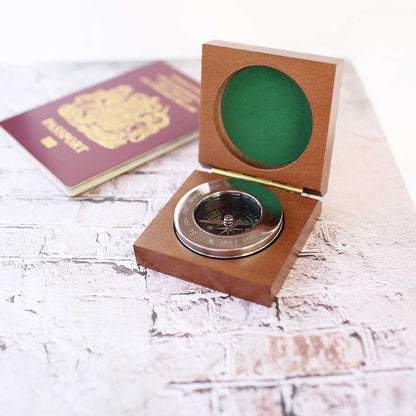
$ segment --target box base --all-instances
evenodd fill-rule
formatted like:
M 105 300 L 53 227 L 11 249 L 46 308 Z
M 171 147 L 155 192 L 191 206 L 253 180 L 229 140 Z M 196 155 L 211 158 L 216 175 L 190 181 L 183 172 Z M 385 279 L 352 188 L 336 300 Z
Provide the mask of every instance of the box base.
M 206 257 L 193 252 L 184 246 L 178 239 L 175 233 L 173 224 L 174 212 L 177 203 L 184 194 L 193 188 L 205 182 L 225 178 L 219 175 L 198 171 L 194 171 L 187 180 L 155 218 L 134 244 L 135 255 L 138 264 L 169 275 L 175 276 L 194 283 L 264 305 L 270 306 L 274 300 L 321 212 L 321 201 L 276 189 L 272 189 L 279 199 L 283 208 L 285 223 L 284 228 L 278 239 L 262 251 L 244 258 L 232 259 L 215 259 Z

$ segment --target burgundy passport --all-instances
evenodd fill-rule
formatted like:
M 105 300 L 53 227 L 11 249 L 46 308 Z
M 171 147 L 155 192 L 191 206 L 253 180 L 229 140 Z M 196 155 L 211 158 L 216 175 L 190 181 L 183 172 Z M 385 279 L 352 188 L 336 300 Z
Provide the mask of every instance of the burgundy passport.
M 39 163 L 41 168 L 70 196 L 74 196 L 84 191 L 173 149 L 197 136 L 199 113 L 200 84 L 163 62 L 155 62 L 122 75 L 0 122 L 1 126 Z

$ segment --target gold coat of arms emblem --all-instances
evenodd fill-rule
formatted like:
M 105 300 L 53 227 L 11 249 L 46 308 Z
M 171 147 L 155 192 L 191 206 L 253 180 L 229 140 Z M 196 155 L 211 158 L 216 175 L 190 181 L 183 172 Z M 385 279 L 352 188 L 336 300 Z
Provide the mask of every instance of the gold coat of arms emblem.
M 58 112 L 67 122 L 90 140 L 107 149 L 115 149 L 128 143 L 138 143 L 170 125 L 170 118 L 168 114 L 170 107 L 162 104 L 157 96 L 150 96 L 141 92 L 135 92 L 132 86 L 123 84 L 107 90 L 101 89 L 89 94 L 83 94 L 75 97 L 72 103 L 63 104 L 58 108 Z

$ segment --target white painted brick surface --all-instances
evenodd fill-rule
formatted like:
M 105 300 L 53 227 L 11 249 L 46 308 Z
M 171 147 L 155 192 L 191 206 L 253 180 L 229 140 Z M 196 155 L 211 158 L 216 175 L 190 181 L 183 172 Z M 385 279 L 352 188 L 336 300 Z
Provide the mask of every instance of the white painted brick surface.
M 194 142 L 72 199 L 66 198 L 0 131 L 0 414 L 9 416 L 38 415 L 201 415 L 280 415 L 284 416 L 317 415 L 416 415 L 416 260 L 416 213 L 408 197 L 370 105 L 352 68 L 346 65 L 329 192 L 324 199 L 322 215 L 271 309 L 136 266 L 131 245 L 193 170 L 198 168 L 198 146 Z M 9 67 L 0 72 L 1 97 L 0 120 L 134 67 L 134 63 Z M 198 76 L 199 62 L 182 62 L 176 64 Z
M 339 382 L 334 384 L 302 385 L 298 388 L 294 387 L 292 394 L 293 398 L 292 409 L 292 414 L 297 415 L 309 414 L 311 408 L 318 414 L 332 416 L 355 416 L 360 414 L 359 404 L 356 392 L 353 385 L 346 383 Z
M 416 404 L 416 378 L 413 371 L 397 371 L 393 372 L 388 372 L 376 374 L 375 373 L 367 374 L 359 382 L 358 389 L 362 391 L 363 413 L 370 416 L 376 416 L 382 414 L 407 416 L 415 414 Z
M 256 415 L 267 416 L 284 416 L 284 411 L 281 400 L 281 394 L 278 387 L 261 387 L 233 388 L 221 390 L 219 393 L 219 413 L 234 415 L 246 414 L 256 416 Z
M 213 330 L 213 324 L 210 315 L 210 308 L 209 299 L 205 299 L 185 300 L 186 299 L 175 300 L 171 298 L 171 302 L 154 305 L 152 314 L 153 324 L 153 334 L 158 335 L 177 335 L 202 334 Z
M 198 298 L 200 294 L 212 294 L 216 295 L 216 293 L 210 289 L 176 278 L 172 277 L 150 269 L 149 268 L 146 272 L 147 291 L 150 298 L 157 301 L 165 301 L 175 296 L 184 296 L 190 300 L 196 297 Z
M 344 333 L 328 333 L 281 335 L 271 335 L 263 333 L 253 333 L 237 335 L 234 346 L 235 354 L 235 376 L 240 377 L 277 378 L 293 376 L 324 375 L 344 373 L 362 367 L 365 362 L 364 350 L 359 336 L 355 333 Z

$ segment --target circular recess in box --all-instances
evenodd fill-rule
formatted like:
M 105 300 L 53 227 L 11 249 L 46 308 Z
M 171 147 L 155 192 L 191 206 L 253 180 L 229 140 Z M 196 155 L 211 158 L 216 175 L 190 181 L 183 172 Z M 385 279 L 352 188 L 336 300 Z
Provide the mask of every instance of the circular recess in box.
M 310 105 L 306 96 L 302 89 L 293 79 L 283 72 L 268 66 L 255 65 L 246 67 L 238 71 L 229 78 L 218 95 L 220 117 L 217 120 L 217 126 L 223 141 L 229 150 L 237 157 L 244 162 L 255 167 L 265 169 L 274 169 L 287 165 L 300 157 L 308 146 L 312 132 L 312 114 Z

